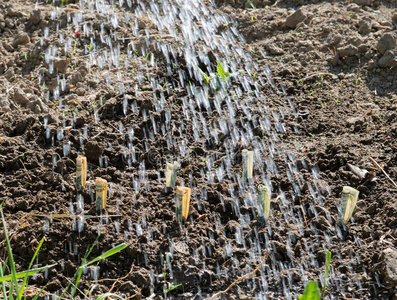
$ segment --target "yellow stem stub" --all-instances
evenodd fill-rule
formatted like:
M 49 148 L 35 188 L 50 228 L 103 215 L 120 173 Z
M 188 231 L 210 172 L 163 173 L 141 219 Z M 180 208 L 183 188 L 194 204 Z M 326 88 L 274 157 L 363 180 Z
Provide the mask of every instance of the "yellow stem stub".
M 176 177 L 178 168 L 178 164 L 179 163 L 175 162 L 172 164 L 167 162 L 166 165 L 166 187 L 169 188 L 173 188 L 175 187 Z
M 338 217 L 338 219 L 342 219 L 342 215 L 344 224 L 348 224 L 347 223 L 350 219 L 354 211 L 357 201 L 359 193 L 359 191 L 353 188 L 348 186 L 344 186 L 342 191 L 341 202 L 341 211 Z
M 87 161 L 86 157 L 79 155 L 76 160 L 76 185 L 77 187 L 82 186 L 84 187 L 86 183 L 87 175 Z
M 186 221 L 189 215 L 190 201 L 191 189 L 186 187 L 182 187 L 178 186 L 177 188 L 176 186 L 176 214 L 177 220 L 180 224 L 182 221 Z
M 105 179 L 97 178 L 95 182 L 96 186 L 96 208 L 97 210 L 104 209 L 106 208 L 107 192 L 107 182 Z

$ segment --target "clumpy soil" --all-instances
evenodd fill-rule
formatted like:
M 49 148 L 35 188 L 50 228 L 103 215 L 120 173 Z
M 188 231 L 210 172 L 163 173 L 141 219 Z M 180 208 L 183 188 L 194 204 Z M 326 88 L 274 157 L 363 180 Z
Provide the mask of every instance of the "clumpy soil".
M 252 57 L 251 79 L 262 79 L 256 93 L 241 93 L 238 101 L 231 102 L 232 109 L 223 102 L 222 109 L 235 111 L 234 131 L 225 129 L 212 92 L 210 110 L 199 103 L 192 108 L 197 111 L 196 118 L 185 100 L 193 90 L 179 84 L 182 77 L 192 84 L 200 85 L 199 79 L 188 76 L 187 60 L 177 53 L 179 64 L 167 62 L 164 48 L 155 47 L 157 41 L 184 50 L 183 38 L 178 40 L 156 25 L 154 14 L 146 14 L 142 7 L 150 7 L 152 2 L 106 3 L 118 17 L 118 27 L 110 14 L 89 11 L 89 2 L 62 1 L 38 2 L 0 0 L 0 198 L 6 200 L 3 207 L 17 269 L 26 270 L 40 240 L 45 239 L 35 266 L 57 263 L 55 267 L 30 279 L 30 285 L 40 288 L 46 285 L 45 295 L 59 295 L 72 279 L 87 249 L 101 235 L 90 256 L 95 257 L 121 243 L 129 245 L 125 250 L 86 269 L 75 298 L 83 298 L 87 290 L 93 296 L 110 291 L 128 297 L 162 299 L 164 282 L 182 285 L 168 294 L 170 299 L 253 299 L 295 299 L 309 279 L 324 287 L 325 250 L 332 252 L 330 276 L 324 299 L 397 299 L 397 218 L 397 186 L 389 180 L 397 177 L 396 131 L 397 127 L 397 14 L 395 1 L 362 0 L 344 1 L 295 0 L 261 1 L 221 0 L 204 4 L 215 8 L 214 13 L 225 16 L 216 33 L 221 36 L 231 26 L 237 27 L 242 39 L 234 44 Z M 181 230 L 175 220 L 174 191 L 165 189 L 165 162 L 178 159 L 179 165 L 177 184 L 192 187 L 190 215 Z M 336 225 L 337 205 L 344 185 L 359 189 L 360 195 L 352 219 L 344 229 Z M 272 187 L 271 215 L 266 225 L 259 223 L 254 202 L 256 195 L 252 187 L 264 181 Z M 254 180 L 243 189 L 240 181 L 242 148 L 255 149 Z M 109 184 L 109 197 L 106 209 L 100 213 L 95 210 L 95 177 L 106 179 Z M 75 160 L 80 153 L 88 158 L 88 182 L 85 188 L 75 189 Z M 0 261 L 7 257 L 3 229 L 0 231 Z M 215 67 L 218 57 L 214 50 L 207 55 Z M 232 79 L 228 88 L 234 89 L 240 83 Z M 113 57 L 120 62 L 103 68 Z M 351 165 L 369 172 L 362 176 Z M 120 16 L 130 11 L 129 23 Z M 105 48 L 119 40 L 119 47 Z M 266 112 L 271 117 L 261 119 Z

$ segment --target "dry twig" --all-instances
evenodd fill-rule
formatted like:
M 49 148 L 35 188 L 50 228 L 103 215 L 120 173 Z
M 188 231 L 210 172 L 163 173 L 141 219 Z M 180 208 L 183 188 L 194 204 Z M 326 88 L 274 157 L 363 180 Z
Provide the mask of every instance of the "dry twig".
M 262 266 L 266 261 L 269 256 L 267 253 L 266 253 L 262 263 L 259 264 L 253 271 L 238 278 L 224 290 L 217 293 L 213 295 L 210 299 L 211 300 L 212 300 L 219 296 L 223 294 L 225 294 L 237 284 L 242 281 L 242 280 L 247 279 L 254 275 Z
M 369 157 L 372 162 L 382 171 L 387 178 L 391 181 L 393 185 L 397 188 L 397 185 L 393 180 L 384 170 L 372 157 Z

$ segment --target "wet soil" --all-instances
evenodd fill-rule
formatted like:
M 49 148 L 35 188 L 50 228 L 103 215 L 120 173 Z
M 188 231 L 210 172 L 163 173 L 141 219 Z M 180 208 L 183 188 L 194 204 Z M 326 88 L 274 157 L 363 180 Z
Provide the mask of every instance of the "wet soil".
M 249 136 L 249 142 L 222 128 L 223 116 L 217 113 L 216 101 L 211 102 L 211 112 L 198 104 L 200 134 L 191 116 L 187 116 L 184 99 L 192 93 L 189 87 L 179 85 L 180 76 L 189 74 L 182 58 L 170 71 L 162 52 L 155 46 L 157 41 L 183 48 L 179 41 L 159 30 L 146 15 L 131 14 L 131 23 L 119 18 L 119 26 L 114 30 L 110 15 L 91 12 L 78 2 L 33 2 L 0 0 L 0 198 L 5 200 L 4 211 L 18 271 L 26 269 L 40 240 L 46 237 L 35 266 L 57 263 L 55 268 L 31 278 L 30 284 L 39 287 L 46 285 L 46 294 L 59 294 L 73 277 L 86 250 L 101 233 L 90 257 L 94 257 L 121 243 L 129 244 L 124 251 L 99 263 L 99 279 L 95 280 L 92 267 L 83 276 L 79 289 L 84 292 L 92 288 L 92 296 L 109 291 L 137 299 L 163 299 L 164 281 L 183 284 L 167 295 L 172 299 L 253 299 L 291 299 L 302 293 L 307 280 L 318 280 L 322 287 L 326 249 L 332 253 L 330 277 L 324 299 L 397 299 L 397 272 L 392 258 L 397 254 L 397 186 L 389 180 L 397 178 L 396 130 L 397 126 L 397 14 L 395 1 L 291 1 L 215 1 L 216 11 L 235 25 L 245 40 L 235 44 L 251 55 L 255 63 L 251 76 L 255 78 L 272 76 L 272 81 L 265 80 L 259 88 L 264 97 L 249 93 L 241 95 L 241 106 L 234 104 L 236 129 Z M 269 174 L 273 161 L 278 169 L 277 176 L 271 172 L 272 197 L 271 216 L 265 225 L 258 222 L 256 208 L 250 204 L 235 177 L 215 173 L 223 166 L 235 174 L 241 174 L 241 149 L 257 148 L 253 186 L 262 182 L 261 174 Z M 180 165 L 177 184 L 192 187 L 190 217 L 181 230 L 175 219 L 175 193 L 165 189 L 165 163 L 176 159 Z M 120 42 L 119 57 L 130 57 L 129 66 L 100 67 L 101 61 L 92 62 L 93 44 L 106 45 L 99 35 L 85 34 L 83 25 L 74 26 L 82 15 L 88 28 Z M 352 220 L 343 229 L 336 226 L 337 206 L 342 189 L 346 185 L 359 189 L 360 195 Z M 95 177 L 106 179 L 110 185 L 107 209 L 100 213 L 95 209 Z M 76 158 L 80 153 L 88 158 L 88 182 L 85 188 L 75 189 Z M 273 126 L 281 126 L 276 143 L 266 125 L 257 121 L 265 114 L 257 103 L 267 107 Z M 1 229 L 0 261 L 6 258 L 4 233 Z M 129 7 L 113 3 L 114 11 L 122 15 Z M 351 170 L 350 164 L 368 172 L 363 178 Z M 52 64 L 46 58 L 52 50 L 61 54 Z M 169 251 L 172 255 L 163 277 L 164 259 Z M 84 208 L 78 207 L 78 193 L 84 197 Z M 219 35 L 230 26 L 226 23 L 219 28 Z M 133 1 L 131 12 L 141 6 Z M 215 63 L 217 53 L 209 53 Z M 63 49 L 66 42 L 70 46 L 66 53 Z M 230 89 L 239 84 L 232 81 Z M 254 117 L 249 120 L 246 110 Z M 191 83 L 199 84 L 192 76 Z

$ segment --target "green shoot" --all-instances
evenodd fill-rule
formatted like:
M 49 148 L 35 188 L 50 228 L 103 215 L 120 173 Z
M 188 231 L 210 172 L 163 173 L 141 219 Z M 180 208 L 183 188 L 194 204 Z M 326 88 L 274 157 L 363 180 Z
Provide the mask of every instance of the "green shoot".
M 16 271 L 15 263 L 13 257 L 12 251 L 5 220 L 2 207 L 5 201 L 5 199 L 0 205 L 0 212 L 3 226 L 8 256 L 6 260 L 8 260 L 10 267 L 11 271 L 11 275 L 4 276 L 6 266 L 6 262 L 4 265 L 0 264 L 0 279 L 1 287 L 6 300 L 7 299 L 5 281 L 10 281 L 9 290 L 9 296 L 8 298 L 13 299 L 13 295 L 14 291 L 18 300 L 22 299 L 23 295 L 26 291 L 28 279 L 28 277 L 32 275 L 55 266 L 55 264 L 42 267 L 34 269 L 31 269 L 34 261 L 37 256 L 40 249 L 44 241 L 44 237 L 40 242 L 38 248 L 37 248 L 27 271 L 17 272 Z M 22 285 L 19 287 L 17 279 L 24 278 Z
M 217 75 L 223 79 L 221 80 L 228 81 L 226 80 L 230 77 L 230 73 L 225 71 L 225 70 L 221 62 L 217 61 Z
M 250 1 L 252 0 L 247 0 L 247 2 L 251 5 L 252 9 L 256 9 L 255 5 Z
M 24 52 L 24 56 L 26 61 L 27 61 L 27 52 Z
M 167 264 L 167 260 L 166 258 L 171 256 L 171 254 L 170 253 L 166 253 L 164 260 L 163 272 L 164 282 L 163 290 L 164 294 L 164 299 L 167 299 L 167 294 L 178 287 L 182 285 L 180 284 L 174 285 L 173 283 L 167 282 L 166 277 L 167 273 L 166 272 Z
M 88 248 L 85 254 L 81 264 L 76 273 L 73 279 L 74 280 L 76 279 L 73 290 L 71 296 L 71 298 L 73 298 L 77 290 L 78 285 L 82 276 L 83 269 L 88 266 L 94 263 L 103 259 L 105 259 L 119 252 L 128 246 L 124 243 L 123 243 L 107 251 L 101 255 L 92 260 L 87 263 L 85 263 L 88 257 L 92 251 L 97 242 L 99 238 L 99 234 L 96 239 L 90 248 Z M 60 297 L 61 299 L 63 296 L 72 284 L 72 282 L 69 282 L 69 283 L 65 289 Z M 102 296 L 97 299 L 103 299 Z
M 326 255 L 326 259 L 325 272 L 324 285 L 322 291 L 322 296 L 326 295 L 325 294 L 326 289 L 329 276 L 331 256 L 331 252 L 327 251 Z
M 320 292 L 317 282 L 313 281 L 309 281 L 305 287 L 304 293 L 303 295 L 299 295 L 298 298 L 300 300 L 319 300 L 321 299 Z
M 196 67 L 197 69 L 201 74 L 202 75 L 205 82 L 207 86 L 209 85 L 210 81 L 213 78 L 209 76 L 205 73 L 197 66 Z

